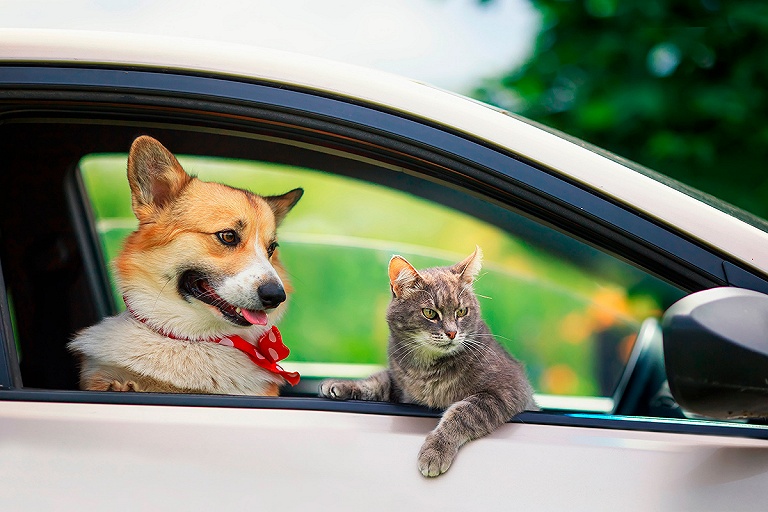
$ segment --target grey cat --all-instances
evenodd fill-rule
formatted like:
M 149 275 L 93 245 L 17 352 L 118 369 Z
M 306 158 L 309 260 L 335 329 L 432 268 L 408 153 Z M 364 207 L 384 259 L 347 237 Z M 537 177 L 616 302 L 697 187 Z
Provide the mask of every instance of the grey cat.
M 448 470 L 460 447 L 467 442 L 485 436 L 522 411 L 538 409 L 533 398 L 533 391 L 522 364 L 508 354 L 496 341 L 480 314 L 480 308 L 472 285 L 481 268 L 481 251 L 478 246 L 471 255 L 456 265 L 426 269 L 418 271 L 401 256 L 393 256 L 389 264 L 389 278 L 393 295 L 386 316 L 390 331 L 388 351 L 389 368 L 362 380 L 325 380 L 320 387 L 320 395 L 335 399 L 353 399 L 413 403 L 445 410 L 437 427 L 427 435 L 418 456 L 418 468 L 424 476 L 437 476 Z

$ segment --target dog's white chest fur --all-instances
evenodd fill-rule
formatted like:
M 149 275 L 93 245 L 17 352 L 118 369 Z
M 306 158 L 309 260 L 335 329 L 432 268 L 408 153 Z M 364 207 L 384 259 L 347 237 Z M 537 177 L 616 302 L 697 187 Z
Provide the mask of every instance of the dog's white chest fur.
M 136 374 L 164 382 L 175 388 L 200 391 L 205 393 L 259 395 L 263 394 L 265 387 L 282 384 L 283 380 L 280 376 L 263 369 L 252 363 L 248 357 L 237 349 L 210 342 L 194 342 L 169 338 L 155 332 L 133 318 L 127 313 L 123 313 L 82 331 L 69 345 L 70 349 L 81 355 L 94 366 L 125 368 Z

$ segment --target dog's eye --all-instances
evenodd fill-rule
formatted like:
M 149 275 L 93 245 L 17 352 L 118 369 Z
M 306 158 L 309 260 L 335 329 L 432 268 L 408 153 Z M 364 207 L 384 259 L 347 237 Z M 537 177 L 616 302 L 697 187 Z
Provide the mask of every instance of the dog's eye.
M 222 244 L 229 246 L 236 246 L 240 241 L 240 237 L 235 231 L 231 230 L 225 230 L 216 233 L 217 237 Z
M 267 248 L 267 256 L 271 258 L 274 252 L 279 246 L 280 245 L 276 242 L 272 242 Z

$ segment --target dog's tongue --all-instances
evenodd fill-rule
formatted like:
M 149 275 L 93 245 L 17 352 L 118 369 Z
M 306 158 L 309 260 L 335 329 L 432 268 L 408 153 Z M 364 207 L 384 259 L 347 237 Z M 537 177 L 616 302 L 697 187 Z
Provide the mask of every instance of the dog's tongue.
M 242 309 L 242 314 L 245 319 L 252 324 L 257 325 L 266 325 L 268 320 L 266 312 L 263 310 L 258 310 L 254 311 L 252 310 Z

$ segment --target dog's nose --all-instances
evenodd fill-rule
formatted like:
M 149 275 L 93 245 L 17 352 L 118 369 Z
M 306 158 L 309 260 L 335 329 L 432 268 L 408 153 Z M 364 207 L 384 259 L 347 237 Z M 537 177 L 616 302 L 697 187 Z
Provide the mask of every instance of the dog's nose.
M 265 309 L 274 308 L 286 300 L 286 295 L 284 289 L 280 284 L 273 282 L 269 282 L 258 287 L 257 291 L 260 301 Z

